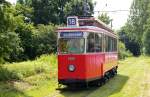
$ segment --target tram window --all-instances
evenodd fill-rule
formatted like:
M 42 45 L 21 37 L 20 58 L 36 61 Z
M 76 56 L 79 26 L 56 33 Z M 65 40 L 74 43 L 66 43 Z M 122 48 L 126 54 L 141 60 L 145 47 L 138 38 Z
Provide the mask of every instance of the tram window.
M 95 45 L 94 49 L 95 47 L 95 52 L 101 52 L 102 50 L 102 34 L 95 34 Z
M 109 51 L 113 52 L 113 38 L 111 36 L 111 50 Z
M 117 39 L 114 39 L 114 50 L 117 51 Z
M 112 50 L 114 53 L 115 49 L 115 40 L 116 39 L 112 38 Z
M 94 33 L 89 33 L 88 37 L 87 38 L 87 52 L 95 52 L 94 47 L 95 40 L 95 36 Z
M 84 53 L 84 39 L 82 38 L 60 38 L 59 41 L 59 52 L 62 53 L 66 54 L 71 53 Z
M 111 39 L 108 35 L 108 52 L 112 51 L 111 50 Z
M 109 51 L 108 46 L 108 36 L 105 36 L 105 51 L 108 52 Z

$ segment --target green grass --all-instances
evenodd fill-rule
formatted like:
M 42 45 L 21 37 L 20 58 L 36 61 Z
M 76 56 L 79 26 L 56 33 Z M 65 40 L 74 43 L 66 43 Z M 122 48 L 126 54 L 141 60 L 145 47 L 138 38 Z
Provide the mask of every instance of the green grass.
M 61 90 L 56 90 L 57 86 L 57 65 L 56 56 L 54 55 L 49 56 L 45 55 L 34 61 L 32 61 L 17 63 L 9 64 L 5 65 L 5 69 L 6 67 L 8 71 L 15 71 L 16 73 L 20 72 L 19 73 L 23 74 L 23 76 L 20 80 L 2 81 L 0 83 L 0 97 L 150 97 L 150 57 L 143 57 L 145 56 L 126 58 L 128 59 L 124 60 L 119 61 L 118 75 L 112 79 L 104 85 L 103 86 L 98 88 L 92 87 L 90 89 L 86 90 L 75 90 L 77 91 L 69 90 L 65 90 L 59 91 Z M 38 67 L 45 69 L 41 72 L 35 72 L 36 70 L 34 70 Z M 28 71 L 36 73 L 33 73 L 27 74 L 28 76 L 24 75 L 24 72 L 28 73 Z M 20 70 L 24 69 L 23 70 L 23 71 Z M 25 69 L 30 69 L 28 70 Z

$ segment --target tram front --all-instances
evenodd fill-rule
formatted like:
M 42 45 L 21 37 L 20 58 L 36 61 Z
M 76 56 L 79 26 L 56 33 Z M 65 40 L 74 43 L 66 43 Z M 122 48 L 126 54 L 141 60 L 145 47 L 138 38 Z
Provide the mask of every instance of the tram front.
M 74 32 L 59 32 L 58 35 L 59 36 L 58 39 L 58 80 L 60 84 L 67 84 L 80 82 L 84 81 L 85 77 L 85 65 L 84 61 L 85 53 L 85 37 L 84 32 L 76 31 Z

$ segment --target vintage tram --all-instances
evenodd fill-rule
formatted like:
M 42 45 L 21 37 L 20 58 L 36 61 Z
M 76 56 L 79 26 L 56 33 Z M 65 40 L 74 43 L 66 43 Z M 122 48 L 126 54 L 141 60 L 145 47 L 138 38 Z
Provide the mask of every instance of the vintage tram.
M 104 24 L 104 23 L 93 17 L 83 17 L 71 16 L 67 18 L 67 27 L 59 27 L 57 31 L 58 33 L 58 80 L 59 84 L 67 85 L 78 84 L 86 83 L 87 86 L 89 82 L 94 82 L 95 80 L 95 83 L 100 84 L 104 82 L 108 79 L 116 74 L 118 65 L 117 62 L 118 58 L 117 39 L 118 39 L 116 33 L 113 32 L 113 30 Z

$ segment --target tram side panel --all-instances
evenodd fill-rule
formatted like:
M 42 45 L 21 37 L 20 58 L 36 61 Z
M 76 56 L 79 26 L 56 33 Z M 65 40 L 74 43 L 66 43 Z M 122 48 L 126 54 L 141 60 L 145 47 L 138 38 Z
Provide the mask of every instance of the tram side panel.
M 117 62 L 118 58 L 117 53 L 113 53 L 109 52 L 110 53 L 106 53 L 105 56 L 104 70 L 104 72 L 106 72 L 117 66 Z
M 86 79 L 90 80 L 94 80 L 102 77 L 103 75 L 103 68 L 104 58 L 104 54 L 89 54 L 85 57 L 86 71 Z

